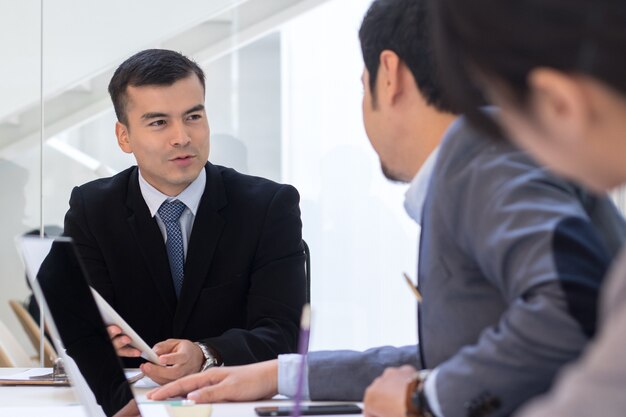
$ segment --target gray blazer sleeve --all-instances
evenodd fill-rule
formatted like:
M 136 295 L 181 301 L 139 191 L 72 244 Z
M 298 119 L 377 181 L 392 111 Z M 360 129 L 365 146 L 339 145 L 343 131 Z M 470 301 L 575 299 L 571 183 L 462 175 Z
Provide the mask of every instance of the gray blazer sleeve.
M 604 417 L 623 416 L 626 409 L 626 396 L 623 391 L 626 384 L 626 361 L 624 357 L 624 349 L 626 342 L 626 253 L 623 253 L 619 263 L 613 270 L 603 290 L 602 299 L 602 320 L 600 332 L 588 348 L 582 358 L 563 372 L 549 395 L 533 403 L 518 414 L 517 417 L 586 417 L 595 415 Z
M 459 242 L 490 284 L 497 288 L 507 308 L 495 324 L 483 330 L 475 344 L 465 346 L 454 356 L 438 366 L 437 395 L 444 417 L 479 416 L 507 416 L 526 400 L 548 390 L 559 368 L 578 357 L 595 329 L 595 312 L 600 284 L 610 262 L 608 253 L 577 196 L 575 188 L 536 169 L 528 169 L 523 161 L 498 161 L 487 163 L 476 169 L 474 178 L 467 182 L 466 197 L 457 216 Z
M 311 400 L 362 401 L 365 390 L 375 378 L 379 376 L 388 367 L 395 367 L 408 364 L 420 369 L 417 346 L 413 345 L 398 348 L 389 346 L 373 348 L 363 352 L 344 350 L 311 352 L 308 356 L 309 380 L 309 391 Z

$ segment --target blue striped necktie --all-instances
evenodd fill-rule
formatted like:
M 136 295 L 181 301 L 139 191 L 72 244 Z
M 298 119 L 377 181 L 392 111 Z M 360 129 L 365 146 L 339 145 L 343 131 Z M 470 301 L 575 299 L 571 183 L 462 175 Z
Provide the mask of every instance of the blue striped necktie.
M 182 232 L 179 220 L 186 206 L 177 199 L 172 201 L 165 201 L 158 210 L 159 215 L 166 228 L 166 245 L 171 273 L 177 298 L 179 297 L 184 278 L 184 250 Z

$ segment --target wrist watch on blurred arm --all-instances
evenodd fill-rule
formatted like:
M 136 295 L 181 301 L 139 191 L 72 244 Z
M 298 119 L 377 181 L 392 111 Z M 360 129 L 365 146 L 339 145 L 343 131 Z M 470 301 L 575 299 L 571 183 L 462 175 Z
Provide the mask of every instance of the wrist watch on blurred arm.
M 430 372 L 429 370 L 423 370 L 416 373 L 412 380 L 407 384 L 406 401 L 407 417 L 434 417 L 428 403 L 424 390 L 425 382 Z
M 219 366 L 221 361 L 218 358 L 206 344 L 199 342 L 194 342 L 200 349 L 205 359 L 199 371 L 202 372 L 210 368 L 215 366 Z

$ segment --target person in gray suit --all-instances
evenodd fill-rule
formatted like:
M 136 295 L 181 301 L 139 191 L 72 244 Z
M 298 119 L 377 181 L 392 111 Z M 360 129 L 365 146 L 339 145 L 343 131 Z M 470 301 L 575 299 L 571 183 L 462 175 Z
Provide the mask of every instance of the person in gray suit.
M 407 212 L 422 225 L 418 274 L 423 301 L 420 307 L 419 347 L 381 347 L 364 352 L 342 351 L 313 352 L 309 354 L 305 392 L 314 400 L 364 400 L 366 416 L 432 415 L 450 417 L 510 414 L 520 403 L 547 390 L 560 367 L 577 358 L 595 330 L 595 308 L 601 280 L 611 260 L 623 240 L 626 229 L 623 220 L 607 198 L 594 196 L 577 186 L 552 175 L 536 165 L 528 155 L 504 141 L 489 143 L 462 118 L 458 118 L 440 90 L 430 58 L 424 1 L 378 0 L 372 4 L 359 31 L 365 65 L 363 111 L 366 133 L 379 156 L 385 174 L 392 179 L 411 182 L 406 201 Z M 187 397 L 202 402 L 253 400 L 279 394 L 294 395 L 298 356 L 282 355 L 277 360 L 244 367 L 214 369 L 182 379 L 148 394 L 154 400 L 187 393 Z
M 503 127 L 517 143 L 560 174 L 577 180 L 599 193 L 626 184 L 626 53 L 626 3 L 610 0 L 553 2 L 517 1 L 514 7 L 497 0 L 438 0 L 434 3 L 437 13 L 439 57 L 446 65 L 446 85 L 458 85 L 470 75 L 477 75 L 485 93 L 504 110 L 499 125 L 485 125 L 485 120 L 475 120 L 490 132 Z M 626 412 L 626 363 L 624 359 L 626 344 L 626 251 L 623 251 L 612 267 L 601 291 L 598 332 L 580 359 L 562 372 L 548 395 L 536 400 L 520 411 L 519 417 L 584 417 L 596 415 L 604 417 L 624 416 Z M 477 101 L 475 95 L 465 89 L 452 89 L 450 93 L 471 112 Z M 494 42 L 483 42 L 486 21 Z M 515 27 L 532 28 L 532 37 L 525 31 L 515 31 Z M 474 74 L 466 74 L 463 68 L 474 67 Z

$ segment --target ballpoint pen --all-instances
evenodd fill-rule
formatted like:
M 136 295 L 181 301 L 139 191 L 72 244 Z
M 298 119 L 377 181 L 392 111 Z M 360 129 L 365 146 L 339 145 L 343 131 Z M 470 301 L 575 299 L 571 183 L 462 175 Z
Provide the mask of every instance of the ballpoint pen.
M 420 303 L 422 302 L 422 296 L 417 287 L 415 286 L 410 278 L 407 273 L 403 272 L 403 275 L 407 283 L 414 294 L 419 304 Z

